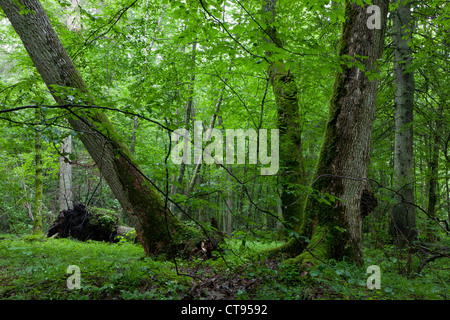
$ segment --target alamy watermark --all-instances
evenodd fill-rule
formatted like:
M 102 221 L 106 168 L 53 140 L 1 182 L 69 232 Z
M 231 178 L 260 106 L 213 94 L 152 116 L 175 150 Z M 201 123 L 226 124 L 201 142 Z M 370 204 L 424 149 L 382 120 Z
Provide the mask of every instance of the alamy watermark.
M 79 267 L 75 265 L 69 265 L 66 271 L 68 275 L 69 274 L 73 273 L 72 275 L 68 277 L 67 282 L 67 288 L 70 290 L 77 289 L 81 289 L 81 271 Z
M 270 157 L 268 153 L 268 129 L 259 129 L 258 132 L 254 129 L 225 129 L 226 142 L 225 147 L 226 153 L 225 164 L 246 164 L 246 154 L 248 154 L 248 164 L 256 164 L 259 157 L 259 164 L 270 165 L 260 169 L 261 175 L 275 175 L 279 169 L 279 129 L 271 129 L 270 138 Z M 194 121 L 193 139 L 190 131 L 186 129 L 177 129 L 172 132 L 171 138 L 174 145 L 171 151 L 171 158 L 174 164 L 198 164 L 202 163 L 211 164 L 224 164 L 224 138 L 222 132 L 217 129 L 209 129 L 204 132 L 201 121 Z M 203 148 L 203 142 L 210 142 L 207 146 Z M 246 152 L 246 146 L 248 146 L 248 152 Z M 193 146 L 193 156 L 192 153 L 192 144 Z M 214 141 L 210 140 L 214 137 Z
M 381 11 L 379 6 L 375 5 L 370 5 L 367 9 L 367 11 L 365 11 L 369 14 L 372 14 L 368 19 L 366 23 L 367 27 L 372 30 L 373 29 L 381 29 Z
M 381 287 L 381 274 L 380 267 L 376 265 L 371 265 L 367 268 L 366 273 L 371 274 L 367 280 L 367 288 L 370 290 L 376 289 L 380 289 Z

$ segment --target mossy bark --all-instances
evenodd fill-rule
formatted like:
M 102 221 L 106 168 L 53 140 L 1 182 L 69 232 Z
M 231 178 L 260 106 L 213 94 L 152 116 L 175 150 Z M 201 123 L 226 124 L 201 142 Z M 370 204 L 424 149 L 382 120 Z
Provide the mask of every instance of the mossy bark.
M 67 120 L 76 131 L 82 132 L 81 140 L 125 212 L 131 216 L 138 236 L 147 254 L 173 253 L 185 244 L 187 239 L 194 237 L 200 237 L 199 232 L 187 227 L 168 212 L 162 199 L 158 192 L 146 179 L 135 162 L 131 153 L 108 119 L 106 115 L 95 110 L 80 112 L 73 108 L 66 108 L 73 114 Z M 60 104 L 64 104 L 68 102 L 53 85 L 64 87 L 74 88 L 78 97 L 84 95 L 83 102 L 88 105 L 93 104 L 95 99 L 91 96 L 81 76 L 63 47 L 44 10 L 38 0 L 20 1 L 0 0 L 0 5 L 22 41 L 31 59 L 56 101 Z M 32 11 L 25 14 L 20 14 L 21 8 L 25 8 Z
M 278 124 L 280 144 L 279 154 L 280 158 L 281 204 L 283 218 L 288 228 L 298 231 L 301 224 L 302 212 L 304 201 L 301 192 L 301 187 L 306 184 L 305 177 L 305 173 L 304 160 L 302 151 L 301 128 L 299 108 L 297 95 L 298 91 L 294 76 L 291 72 L 291 70 L 286 68 L 285 62 L 281 59 L 274 58 L 272 52 L 266 51 L 266 57 L 268 58 L 269 64 L 267 71 L 276 101 L 278 112 Z M 270 20 L 266 32 L 268 36 L 265 40 L 278 46 L 282 45 L 274 26 L 270 26 Z M 276 1 L 272 0 L 267 0 L 262 10 L 272 13 L 272 23 L 275 18 L 275 9 Z
M 381 29 L 368 29 L 366 8 L 354 3 L 346 2 L 345 17 L 340 42 L 339 54 L 357 59 L 362 56 L 367 58 L 363 61 L 364 71 L 356 65 L 345 65 L 342 70 L 336 74 L 325 135 L 312 188 L 322 193 L 330 194 L 340 199 L 331 205 L 319 201 L 314 195 L 310 195 L 306 201 L 303 234 L 311 240 L 306 251 L 298 257 L 312 263 L 311 255 L 315 260 L 342 259 L 345 255 L 359 263 L 363 262 L 361 249 L 362 237 L 361 231 L 362 219 L 362 209 L 361 204 L 364 190 L 368 190 L 367 175 L 367 167 L 369 162 L 370 140 L 377 95 L 377 80 L 370 81 L 365 71 L 377 71 L 376 62 L 382 56 L 388 0 L 373 1 L 381 9 Z

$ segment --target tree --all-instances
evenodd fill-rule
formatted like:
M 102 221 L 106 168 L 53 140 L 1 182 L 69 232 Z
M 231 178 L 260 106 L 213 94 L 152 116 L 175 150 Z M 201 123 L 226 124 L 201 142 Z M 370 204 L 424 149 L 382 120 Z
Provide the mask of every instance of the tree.
M 369 189 L 367 171 L 369 160 L 370 140 L 377 95 L 377 63 L 383 54 L 385 28 L 388 5 L 388 0 L 373 1 L 380 9 L 380 28 L 369 29 L 367 25 L 368 16 L 365 7 L 349 1 L 345 2 L 345 20 L 342 30 L 339 47 L 339 56 L 346 61 L 336 73 L 325 134 L 312 186 L 313 190 L 319 193 L 308 195 L 305 206 L 301 237 L 299 241 L 305 250 L 290 262 L 299 263 L 306 268 L 320 260 L 325 261 L 332 258 L 339 260 L 346 256 L 362 264 L 362 218 L 376 203 Z M 325 194 L 331 195 L 330 201 L 320 196 Z M 358 60 L 363 57 L 363 61 Z
M 42 151 L 42 142 L 40 128 L 35 128 L 35 206 L 35 213 L 33 216 L 33 220 L 32 233 L 35 235 L 42 235 L 42 219 L 43 197 L 43 180 Z M 40 121 L 40 109 L 35 109 L 35 117 L 38 124 Z
M 67 106 L 65 110 L 69 122 L 73 129 L 81 133 L 81 140 L 125 212 L 130 216 L 146 254 L 174 253 L 180 249 L 180 243 L 198 235 L 192 229 L 188 228 L 169 213 L 165 204 L 154 185 L 145 177 L 140 169 L 135 163 L 132 155 L 104 113 L 94 109 L 78 113 L 79 108 Z M 17 33 L 21 39 L 29 55 L 52 95 L 59 105 L 69 105 L 75 97 L 79 104 L 90 106 L 95 105 L 95 101 L 79 73 L 65 50 L 52 26 L 46 13 L 38 0 L 24 1 L 1 0 L 0 5 Z
M 414 203 L 413 147 L 413 120 L 414 98 L 414 73 L 411 69 L 412 59 L 412 51 L 409 45 L 411 38 L 411 6 L 408 0 L 396 1 L 397 8 L 393 11 L 393 18 L 394 32 L 393 36 L 394 50 L 394 71 L 395 93 L 394 97 L 395 107 L 395 118 L 394 162 L 395 178 L 394 188 L 398 191 L 396 198 L 398 202 L 394 207 L 391 214 L 391 222 L 390 233 L 399 246 L 403 246 L 405 242 L 410 242 L 416 237 L 415 224 L 415 207 L 408 203 Z
M 72 151 L 72 136 L 70 135 L 64 139 L 61 145 L 61 155 L 59 160 L 60 162 L 60 176 L 59 193 L 60 211 L 61 211 L 73 208 L 72 187 L 72 169 L 70 161 L 70 154 Z
M 294 75 L 289 68 L 286 67 L 284 60 L 275 55 L 270 51 L 266 51 L 266 55 L 269 61 L 269 65 L 267 71 L 276 101 L 278 112 L 278 125 L 281 143 L 279 152 L 281 168 L 281 206 L 283 218 L 289 227 L 297 229 L 301 223 L 302 211 L 304 202 L 301 196 L 301 187 L 306 185 L 304 161 L 302 151 L 300 116 L 297 94 L 297 86 Z M 268 12 L 271 18 L 265 31 L 266 35 L 264 40 L 278 47 L 282 47 L 282 43 L 278 35 L 275 27 L 271 25 L 275 21 L 276 13 L 276 0 L 266 0 L 262 10 Z
M 191 66 L 192 72 L 188 86 L 188 95 L 186 107 L 185 126 L 188 127 L 191 121 L 191 115 L 195 112 L 193 111 L 194 105 L 194 99 L 195 77 L 196 54 L 197 46 L 197 42 L 195 41 L 192 46 Z M 171 196 L 177 194 L 178 190 L 178 186 L 181 186 L 183 182 L 183 179 L 186 167 L 186 165 L 183 161 L 180 165 L 180 169 L 175 183 L 172 184 Z M 173 210 L 175 209 L 175 203 L 170 203 L 170 209 Z
M 442 122 L 443 112 L 443 105 L 439 104 L 436 116 L 434 131 L 432 135 L 432 139 L 431 152 L 429 163 L 428 182 L 427 181 L 428 189 L 428 199 L 427 212 L 429 217 L 436 218 L 436 207 L 438 200 L 438 196 L 437 187 L 439 175 L 439 149 L 440 137 L 439 135 L 443 128 Z M 434 241 L 436 240 L 436 237 L 431 230 L 428 236 L 429 240 Z M 436 222 L 432 220 L 431 221 Z

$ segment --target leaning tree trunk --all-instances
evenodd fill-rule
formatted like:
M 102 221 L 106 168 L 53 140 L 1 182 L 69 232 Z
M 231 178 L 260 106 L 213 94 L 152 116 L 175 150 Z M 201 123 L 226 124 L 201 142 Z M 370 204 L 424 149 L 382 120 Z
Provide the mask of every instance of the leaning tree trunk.
M 193 230 L 189 229 L 178 220 L 167 212 L 164 202 L 158 192 L 145 177 L 133 160 L 133 157 L 124 143 L 114 129 L 105 114 L 96 111 L 77 113 L 75 107 L 69 107 L 64 110 L 71 114 L 68 118 L 70 125 L 77 131 L 82 133 L 81 140 L 124 210 L 130 216 L 146 254 L 172 253 L 180 248 L 179 243 L 184 239 L 194 237 Z M 77 96 L 85 95 L 83 102 L 87 105 L 93 105 L 94 101 L 78 71 L 63 47 L 43 8 L 38 0 L 17 1 L 5 0 L 0 0 L 0 5 L 17 33 L 20 37 L 35 66 L 57 102 L 62 105 L 66 104 L 68 100 L 58 92 L 58 87 L 74 88 Z M 24 14 L 19 13 L 22 9 L 26 9 Z
M 300 117 L 297 93 L 297 86 L 295 78 L 290 69 L 286 69 L 285 62 L 281 59 L 274 59 L 272 52 L 268 51 L 265 56 L 269 59 L 268 74 L 275 98 L 278 110 L 278 124 L 280 145 L 279 156 L 280 156 L 281 204 L 282 215 L 286 226 L 290 229 L 298 229 L 301 224 L 302 211 L 304 202 L 301 196 L 301 187 L 306 184 L 304 162 L 302 150 Z M 277 34 L 276 28 L 272 26 L 276 16 L 275 12 L 276 0 L 266 0 L 262 10 L 271 13 L 272 21 L 268 21 L 268 26 L 265 31 L 267 36 L 265 40 L 279 47 L 283 45 Z
M 364 71 L 355 66 L 344 65 L 336 75 L 324 139 L 312 185 L 313 190 L 340 198 L 330 205 L 321 201 L 314 195 L 308 196 L 305 206 L 302 235 L 311 241 L 304 242 L 305 250 L 290 262 L 301 264 L 304 268 L 321 260 L 335 259 L 339 260 L 346 256 L 351 258 L 358 263 L 362 263 L 362 236 L 361 231 L 362 217 L 376 205 L 376 201 L 368 189 L 367 176 L 371 132 L 374 116 L 377 92 L 377 79 L 371 81 Z M 365 71 L 376 71 L 376 61 L 381 58 L 384 46 L 384 33 L 388 4 L 388 0 L 377 0 L 372 2 L 380 8 L 380 28 L 369 29 L 367 25 L 368 15 L 365 8 L 349 1 L 345 5 L 345 18 L 340 41 L 339 56 L 362 57 L 369 57 L 363 61 Z
M 394 98 L 395 106 L 395 117 L 394 164 L 395 178 L 394 188 L 399 192 L 396 196 L 397 203 L 392 210 L 391 217 L 390 233 L 397 244 L 401 247 L 406 243 L 411 241 L 416 237 L 415 224 L 415 207 L 405 202 L 414 203 L 413 145 L 413 121 L 414 87 L 414 75 L 411 69 L 412 51 L 408 44 L 411 39 L 411 5 L 404 0 L 400 0 L 396 2 L 399 6 L 393 13 L 393 20 L 394 32 L 393 36 L 394 50 L 394 72 L 395 94 Z

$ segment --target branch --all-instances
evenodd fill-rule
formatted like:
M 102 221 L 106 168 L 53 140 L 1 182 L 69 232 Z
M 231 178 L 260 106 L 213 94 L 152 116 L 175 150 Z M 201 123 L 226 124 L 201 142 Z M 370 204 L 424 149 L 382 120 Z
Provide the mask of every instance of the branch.
M 428 263 L 433 261 L 439 258 L 446 257 L 447 257 L 448 259 L 449 255 L 445 253 L 439 253 L 423 261 L 419 267 L 418 267 L 417 271 L 418 275 L 421 271 Z
M 231 34 L 225 26 L 222 21 L 217 18 L 210 12 L 206 9 L 204 5 L 203 0 L 199 0 L 200 3 L 204 11 L 216 22 L 221 26 L 224 30 L 232 39 L 234 41 L 249 54 L 254 57 L 261 58 L 259 59 L 263 59 L 267 62 L 269 62 L 266 57 L 260 56 L 252 53 Z
M 99 38 L 107 34 L 118 22 L 128 9 L 132 7 L 138 0 L 135 0 L 128 6 L 119 10 L 106 24 L 100 27 L 89 35 L 85 41 L 84 45 L 85 47 L 92 44 L 94 42 Z M 100 29 L 107 25 L 112 22 L 111 26 L 104 32 L 98 35 L 93 39 L 89 41 L 88 40 L 92 37 L 98 32 L 100 31 Z M 81 47 L 71 58 L 74 60 L 81 53 L 82 49 Z
M 156 121 L 149 118 L 136 113 L 122 110 L 118 108 L 109 107 L 92 105 L 63 104 L 65 105 L 31 105 L 23 106 L 7 109 L 0 110 L 0 114 L 13 112 L 28 109 L 35 109 L 39 108 L 44 107 L 51 109 L 61 109 L 70 110 L 70 108 L 89 109 L 100 109 L 120 112 L 121 113 L 127 115 L 138 117 L 158 125 L 164 129 L 170 131 L 168 132 L 173 132 L 174 130 L 169 128 L 166 126 Z M 10 119 L 5 119 L 8 120 Z

